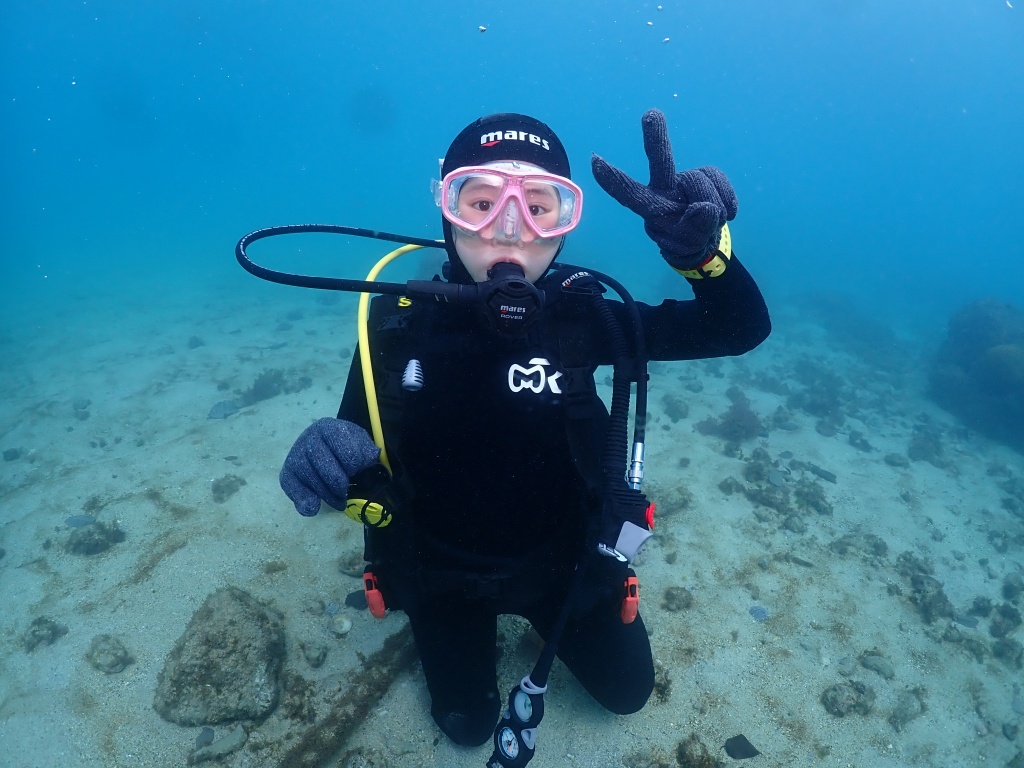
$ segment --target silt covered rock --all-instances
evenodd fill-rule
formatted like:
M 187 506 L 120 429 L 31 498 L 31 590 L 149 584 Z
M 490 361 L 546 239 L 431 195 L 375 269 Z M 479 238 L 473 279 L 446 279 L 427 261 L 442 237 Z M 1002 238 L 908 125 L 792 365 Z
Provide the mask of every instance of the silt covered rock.
M 820 700 L 826 710 L 831 714 L 840 718 L 852 713 L 863 715 L 869 714 L 873 707 L 876 696 L 874 691 L 870 686 L 855 680 L 851 680 L 828 687 L 822 694 Z
M 270 714 L 278 704 L 280 693 L 279 677 L 285 651 L 285 640 L 281 614 L 261 603 L 240 588 L 228 587 L 211 594 L 196 613 L 169 655 L 159 676 L 153 707 L 166 720 L 185 726 L 211 725 L 242 720 L 261 720 Z
M 991 299 L 970 303 L 950 319 L 947 337 L 936 355 L 930 374 L 931 394 L 938 403 L 961 419 L 969 426 L 993 438 L 1024 451 L 1024 312 L 1021 308 Z

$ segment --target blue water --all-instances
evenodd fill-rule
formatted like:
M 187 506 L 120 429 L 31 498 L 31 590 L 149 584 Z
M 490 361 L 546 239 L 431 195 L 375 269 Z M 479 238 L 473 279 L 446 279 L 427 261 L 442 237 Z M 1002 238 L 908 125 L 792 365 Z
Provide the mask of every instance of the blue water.
M 862 456 L 846 432 L 819 440 L 811 410 L 790 407 L 803 432 L 773 429 L 772 453 L 827 465 L 837 515 L 813 519 L 804 538 L 751 516 L 752 504 L 717 490 L 742 464 L 688 464 L 720 446 L 660 420 L 651 452 L 680 470 L 661 482 L 695 486 L 706 506 L 666 522 L 686 532 L 672 578 L 691 582 L 714 626 L 685 627 L 721 640 L 714 652 L 684 636 L 668 665 L 676 679 L 673 744 L 704 705 L 693 692 L 727 689 L 711 716 L 730 732 L 773 734 L 803 755 L 801 716 L 820 724 L 819 693 L 837 679 L 838 660 L 884 643 L 901 674 L 873 722 L 885 734 L 860 743 L 827 724 L 812 731 L 846 761 L 890 766 L 888 708 L 896 693 L 926 681 L 935 701 L 909 745 L 955 739 L 947 765 L 981 765 L 987 748 L 1006 760 L 1022 746 L 994 734 L 1020 710 L 1019 668 L 986 655 L 984 665 L 917 621 L 899 554 L 933 555 L 961 619 L 980 595 L 999 601 L 1004 576 L 1020 571 L 1020 455 L 1008 459 L 928 402 L 924 372 L 953 312 L 981 296 L 1024 307 L 1024 2 L 993 0 L 661 0 L 523 0 L 507 3 L 322 0 L 205 1 L 3 0 L 0 11 L 0 449 L 14 451 L 0 466 L 0 568 L 12 606 L 0 611 L 0 735 L 27 745 L 12 764 L 49 765 L 30 749 L 65 750 L 95 741 L 118 755 L 88 749 L 91 765 L 168 765 L 166 758 L 138 756 L 150 741 L 180 758 L 195 737 L 158 722 L 151 709 L 152 683 L 170 644 L 211 589 L 238 582 L 287 606 L 349 606 L 335 570 L 339 552 L 361 550 L 361 531 L 300 521 L 277 487 L 277 471 L 290 443 L 310 419 L 335 413 L 352 347 L 351 301 L 317 303 L 313 294 L 260 282 L 239 268 L 232 251 L 240 235 L 275 224 L 322 222 L 439 238 L 441 220 L 428 186 L 453 135 L 481 114 L 518 110 L 547 122 L 562 139 L 586 199 L 583 222 L 567 241 L 563 258 L 607 271 L 647 302 L 690 293 L 686 283 L 665 266 L 637 217 L 604 195 L 588 171 L 591 152 L 647 180 L 639 117 L 652 106 L 666 112 L 679 168 L 719 165 L 737 189 L 741 210 L 732 227 L 734 249 L 762 287 L 777 325 L 753 377 L 747 361 L 691 366 L 658 378 L 657 413 L 670 386 L 708 382 L 694 408 L 726 408 L 724 386 L 739 381 L 765 419 L 789 402 L 779 380 L 827 389 L 834 374 L 855 428 L 884 448 Z M 358 279 L 390 245 L 319 238 L 257 243 L 251 255 L 279 268 Z M 81 674 L 84 645 L 96 632 L 120 632 L 140 653 L 129 723 L 115 709 L 124 694 L 77 676 L 78 699 L 55 669 Z M 569 764 L 568 753 L 620 749 L 586 727 L 645 743 L 644 724 L 670 720 L 652 705 L 644 719 L 602 720 L 584 708 L 583 730 L 550 731 L 553 747 L 537 765 Z M 99 523 L 124 518 L 131 543 L 94 567 L 51 547 L 94 506 Z M 209 408 L 241 393 L 267 368 L 311 375 L 315 388 L 212 423 Z M 892 546 L 884 567 L 869 552 L 840 559 L 823 548 L 864 516 Z M 946 434 L 944 463 L 886 463 L 931 418 Z M 72 626 L 65 644 L 30 656 L 15 641 L 44 609 Z M 86 736 L 52 735 L 47 700 L 76 702 Z M 209 482 L 237 468 L 248 484 L 230 504 L 211 503 Z M 782 577 L 783 551 L 815 540 L 814 571 Z M 792 655 L 825 660 L 804 690 L 788 686 Z M 831 307 L 832 336 L 799 322 L 802 309 Z M 722 659 L 753 648 L 757 666 L 733 672 Z M 558 707 L 571 714 L 580 689 L 561 689 Z M 690 550 L 723 569 L 690 571 Z M 941 764 L 908 748 L 901 765 Z M 833 372 L 841 342 L 860 354 Z M 413 703 L 421 716 L 427 693 L 417 679 Z M 834 600 L 800 602 L 835 584 Z M 663 622 L 655 647 L 676 648 Z M 417 752 L 439 734 L 408 736 Z M 341 645 L 326 669 L 354 656 Z M 350 637 L 383 635 L 361 623 Z M 151 648 L 146 626 L 163 629 Z M 127 571 L 142 585 L 116 580 Z
M 998 0 L 799 2 L 665 2 L 660 12 L 653 3 L 594 2 L 446 3 L 443 11 L 415 2 L 187 2 L 130 4 L 90 2 L 7 2 L 0 13 L 3 149 L 0 254 L 5 275 L 0 296 L 6 307 L 37 306 L 70 291 L 148 290 L 156 278 L 185 292 L 196 280 L 252 281 L 232 263 L 232 244 L 245 231 L 282 222 L 325 221 L 437 237 L 440 219 L 425 190 L 452 135 L 478 115 L 509 110 L 530 113 L 549 123 L 566 143 L 577 178 L 589 195 L 584 223 L 571 239 L 565 256 L 611 270 L 643 296 L 663 293 L 667 275 L 637 219 L 602 194 L 587 170 L 591 151 L 643 177 L 646 171 L 638 118 L 650 106 L 667 112 L 679 166 L 719 165 L 735 183 L 740 201 L 734 246 L 772 298 L 837 288 L 893 324 L 940 332 L 950 310 L 979 295 L 1024 302 L 1024 269 L 1018 230 L 1024 195 L 1024 12 Z

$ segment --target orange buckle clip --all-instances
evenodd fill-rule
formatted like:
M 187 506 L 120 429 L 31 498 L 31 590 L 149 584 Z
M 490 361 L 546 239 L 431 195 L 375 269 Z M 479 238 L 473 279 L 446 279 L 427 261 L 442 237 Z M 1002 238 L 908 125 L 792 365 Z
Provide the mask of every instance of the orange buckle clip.
M 386 608 L 383 596 L 379 588 L 376 576 L 371 571 L 366 571 L 363 576 L 364 582 L 364 591 L 370 613 L 376 618 L 384 618 L 386 612 Z
M 646 521 L 649 529 L 653 530 L 655 523 L 656 502 L 650 502 L 646 509 Z
M 636 618 L 638 614 L 639 600 L 639 585 L 638 578 L 634 575 L 629 575 L 624 582 L 624 598 L 621 605 L 621 619 L 624 624 L 632 623 Z

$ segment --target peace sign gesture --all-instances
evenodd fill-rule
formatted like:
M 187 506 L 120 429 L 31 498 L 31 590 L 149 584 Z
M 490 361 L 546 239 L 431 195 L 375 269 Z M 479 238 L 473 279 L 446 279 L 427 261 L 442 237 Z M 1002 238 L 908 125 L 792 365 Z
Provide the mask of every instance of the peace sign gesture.
M 610 196 L 643 218 L 646 232 L 659 247 L 668 264 L 678 270 L 690 270 L 701 266 L 718 247 L 722 226 L 736 216 L 738 202 L 732 186 L 722 171 L 711 166 L 680 172 L 676 172 L 665 116 L 661 111 L 652 108 L 642 116 L 643 139 L 650 169 L 650 182 L 646 186 L 610 164 L 595 153 L 592 157 L 592 171 L 597 182 Z

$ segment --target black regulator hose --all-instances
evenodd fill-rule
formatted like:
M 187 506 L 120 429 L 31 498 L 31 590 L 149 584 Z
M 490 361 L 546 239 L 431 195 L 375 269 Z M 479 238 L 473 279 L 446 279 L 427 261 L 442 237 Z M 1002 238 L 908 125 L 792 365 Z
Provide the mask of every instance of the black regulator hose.
M 602 464 L 602 471 L 606 492 L 612 492 L 616 487 L 625 483 L 625 464 L 628 460 L 629 453 L 627 436 L 628 424 L 628 412 L 630 400 L 632 379 L 628 371 L 629 361 L 628 349 L 625 338 L 607 302 L 600 295 L 593 300 L 595 310 L 603 322 L 609 337 L 614 359 L 612 383 L 612 390 L 608 424 Z M 636 418 L 640 418 L 639 409 Z
M 561 264 L 563 270 L 589 274 L 598 281 L 610 287 L 619 295 L 630 317 L 633 346 L 632 355 L 621 326 L 608 304 L 598 292 L 594 294 L 592 300 L 593 308 L 603 322 L 613 353 L 613 380 L 608 435 L 605 444 L 602 465 L 606 491 L 618 490 L 621 485 L 615 481 L 623 476 L 623 462 L 628 466 L 630 456 L 627 438 L 630 386 L 633 381 L 637 382 L 633 442 L 643 444 L 645 439 L 648 396 L 647 387 L 647 374 L 648 353 L 642 322 L 636 302 L 622 284 L 610 276 L 589 268 Z
M 327 233 L 361 237 L 432 248 L 444 248 L 444 242 L 348 226 L 320 224 L 301 224 L 268 227 L 245 234 L 236 244 L 235 253 L 237 260 L 241 266 L 256 277 L 279 284 L 316 289 L 381 294 L 402 295 L 410 291 L 409 286 L 414 284 L 419 288 L 429 287 L 432 281 L 412 281 L 408 284 L 400 284 L 303 275 L 274 270 L 258 265 L 247 256 L 246 247 L 259 240 L 279 235 Z M 435 286 L 435 290 L 423 291 L 435 296 L 439 293 Z

